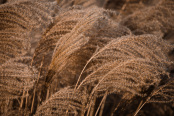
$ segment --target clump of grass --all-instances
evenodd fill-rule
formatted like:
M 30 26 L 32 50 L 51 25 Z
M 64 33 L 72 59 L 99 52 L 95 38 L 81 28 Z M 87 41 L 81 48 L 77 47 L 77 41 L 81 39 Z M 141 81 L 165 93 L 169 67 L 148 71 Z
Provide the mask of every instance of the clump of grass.
M 122 1 L 118 0 L 114 1 L 110 0 L 69 0 L 71 1 L 63 0 L 15 0 L 13 1 L 9 0 L 7 1 L 0 1 L 0 86 L 0 115 L 34 115 L 38 116 L 45 115 L 92 116 L 113 115 L 159 115 L 173 115 L 172 106 L 174 94 L 174 63 L 171 56 L 173 52 L 174 45 L 164 40 L 172 31 L 174 26 L 173 13 L 173 0 L 145 0 L 124 0 Z M 149 107 L 153 108 L 153 112 L 150 112 Z M 135 11 L 134 6 L 138 9 L 140 11 Z M 111 3 L 119 3 L 111 5 Z M 113 10 L 105 10 L 110 8 Z

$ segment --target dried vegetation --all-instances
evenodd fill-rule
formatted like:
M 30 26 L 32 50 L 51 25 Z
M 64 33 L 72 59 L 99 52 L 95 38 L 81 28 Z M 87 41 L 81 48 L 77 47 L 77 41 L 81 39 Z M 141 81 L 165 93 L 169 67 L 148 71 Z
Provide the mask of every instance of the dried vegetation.
M 151 116 L 155 116 L 159 115 L 164 116 L 173 116 L 174 114 L 174 26 L 174 0 L 0 0 L 0 115 L 8 116 L 21 115 L 49 116 L 54 115 L 67 116 L 127 116 L 132 115 Z

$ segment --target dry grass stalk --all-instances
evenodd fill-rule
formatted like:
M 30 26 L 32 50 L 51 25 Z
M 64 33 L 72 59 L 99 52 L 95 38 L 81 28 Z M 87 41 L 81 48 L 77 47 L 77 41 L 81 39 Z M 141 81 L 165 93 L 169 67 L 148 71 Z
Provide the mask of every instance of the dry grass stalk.
M 31 61 L 31 57 L 16 57 L 18 58 L 11 59 L 9 60 L 5 63 L 0 66 L 0 73 L 1 79 L 0 77 L 1 82 L 0 86 L 1 94 L 0 99 L 15 99 L 19 97 L 21 97 L 21 93 L 24 91 L 28 91 L 33 88 L 37 75 L 37 71 L 34 67 L 30 67 L 28 63 L 27 62 Z
M 30 30 L 34 27 L 39 27 L 41 24 L 44 25 L 48 24 L 53 20 L 51 16 L 53 8 L 54 3 L 40 2 L 38 0 L 28 1 L 30 0 L 26 0 L 22 1 L 18 1 L 10 3 L 6 3 L 6 4 L 0 6 L 0 11 L 1 17 L 0 15 L 1 23 L 0 29 L 10 28 L 14 28 L 18 27 L 24 29 Z
M 10 0 L 4 1 L 0 0 L 0 69 L 0 115 L 74 115 L 78 116 L 108 115 L 139 115 L 150 114 L 145 111 L 150 103 L 158 113 L 153 114 L 173 115 L 171 112 L 167 113 L 159 108 L 164 108 L 163 106 L 157 107 L 153 103 L 168 103 L 167 110 L 171 111 L 174 94 L 173 62 L 169 59 L 168 55 L 173 53 L 174 46 L 167 43 L 161 37 L 167 38 L 173 30 L 173 13 L 173 0 L 80 0 Z M 106 10 L 94 6 L 102 6 L 106 8 L 112 8 L 111 3 L 116 11 Z M 34 51 L 34 55 L 31 60 L 31 57 Z M 35 51 L 36 43 L 38 43 L 37 47 Z M 142 10 L 134 12 L 138 9 Z M 61 8 L 56 5 L 59 4 Z M 30 51 L 30 44 L 32 48 Z M 45 33 L 41 33 L 45 30 Z
M 81 92 L 77 91 L 74 92 L 74 90 L 68 87 L 65 88 L 60 90 L 54 94 L 46 101 L 40 106 L 39 107 L 37 111 L 35 116 L 46 115 L 70 115 L 79 116 L 81 112 L 82 108 L 83 107 L 85 106 L 86 98 L 87 96 Z
M 51 63 L 49 67 L 49 70 L 46 81 L 47 82 L 49 83 L 52 79 L 53 75 L 56 73 L 55 77 L 58 78 L 60 85 L 66 86 L 70 86 L 75 84 L 77 80 L 77 78 L 86 62 L 92 55 L 95 51 L 98 48 L 102 47 L 114 38 L 115 38 L 119 37 L 123 35 L 128 35 L 132 33 L 127 28 L 115 23 L 107 17 L 107 11 L 106 11 L 102 9 L 94 8 L 90 10 L 83 10 L 79 13 L 82 13 L 86 11 L 86 13 L 78 22 L 71 31 L 71 32 L 65 35 L 58 40 L 56 47 L 54 50 L 54 52 Z
M 103 95 L 108 89 L 108 93 L 118 92 L 119 94 L 124 93 L 124 91 L 137 95 L 143 96 L 147 93 L 143 93 L 152 85 L 154 86 L 160 82 L 161 74 L 167 74 L 168 69 L 172 63 L 168 59 L 166 56 L 166 51 L 173 48 L 167 43 L 161 41 L 163 40 L 151 35 L 144 35 L 140 36 L 126 36 L 110 42 L 103 48 L 97 52 L 92 56 L 88 65 L 84 71 L 88 74 L 84 80 L 79 84 L 78 88 L 89 85 L 93 87 L 91 94 L 98 94 L 98 96 Z M 151 50 L 156 46 L 157 49 Z
M 155 34 L 159 36 L 162 36 L 173 29 L 174 26 L 172 22 L 174 22 L 174 10 L 173 12 L 174 6 L 174 1 L 172 0 L 161 0 L 159 3 L 154 6 L 148 7 L 142 10 L 135 12 L 131 15 L 126 17 L 126 18 L 121 21 L 121 23 L 128 27 L 136 34 L 148 33 L 149 34 Z
M 11 58 L 14 58 L 18 56 L 25 55 L 30 48 L 30 43 L 28 42 L 30 42 L 28 38 L 26 38 L 27 34 L 28 33 L 24 34 L 26 32 L 21 29 L 17 28 L 18 29 L 7 28 L 9 29 L 0 30 L 0 48 L 1 46 L 0 55 L 0 64 L 3 64 L 4 63 Z
M 106 0 L 104 7 L 104 8 L 109 9 L 115 10 L 119 12 L 119 13 L 122 18 L 125 17 L 126 17 L 131 14 L 135 12 L 136 11 L 141 10 L 145 8 L 147 8 L 158 3 L 161 0 Z
M 17 57 L 12 59 L 11 59 L 0 65 L 0 102 L 6 101 L 6 102 L 1 104 L 0 108 L 2 109 L 0 112 L 0 114 L 4 114 L 6 109 L 8 111 L 6 115 L 11 115 L 9 114 L 13 112 L 13 110 L 16 111 L 18 107 L 20 111 L 17 112 L 20 112 L 14 115 L 20 115 L 18 114 L 24 111 L 22 110 L 23 104 L 25 104 L 27 108 L 27 104 L 24 103 L 25 102 L 24 100 L 28 99 L 29 95 L 30 94 L 26 94 L 32 89 L 33 89 L 36 78 L 38 72 L 35 68 L 30 66 L 29 63 L 31 61 L 31 57 Z M 13 107 L 14 103 L 17 106 Z M 17 100 L 20 103 L 16 103 Z M 7 107 L 7 108 L 4 107 L 8 106 Z M 18 104 L 20 105 L 17 105 Z
M 36 0 L 30 1 L 24 0 L 22 0 L 14 2 L 4 4 L 0 6 L 0 21 L 1 19 L 0 26 L 0 36 L 1 46 L 0 63 L 4 63 L 7 60 L 14 57 L 24 55 L 29 51 L 30 45 L 29 35 L 31 34 L 32 29 L 35 29 L 44 26 L 46 26 L 51 23 L 53 19 L 52 17 L 52 13 L 56 3 L 42 2 Z

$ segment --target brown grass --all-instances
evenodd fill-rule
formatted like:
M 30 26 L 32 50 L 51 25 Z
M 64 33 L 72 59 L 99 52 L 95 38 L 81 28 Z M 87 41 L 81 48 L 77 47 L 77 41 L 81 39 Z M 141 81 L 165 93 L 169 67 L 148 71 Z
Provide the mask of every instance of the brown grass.
M 173 106 L 174 99 L 174 47 L 173 43 L 174 15 L 174 0 L 1 0 L 0 3 L 0 115 L 9 116 L 21 115 L 28 116 L 34 115 L 39 116 L 57 115 L 64 116 L 113 116 L 117 115 L 122 116 L 137 115 L 148 116 L 146 115 L 154 116 L 158 115 L 165 116 L 174 116 Z

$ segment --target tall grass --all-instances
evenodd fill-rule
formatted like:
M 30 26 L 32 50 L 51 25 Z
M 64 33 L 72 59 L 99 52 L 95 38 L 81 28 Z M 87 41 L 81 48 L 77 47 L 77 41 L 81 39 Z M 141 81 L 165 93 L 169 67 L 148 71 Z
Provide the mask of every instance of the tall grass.
M 21 115 L 49 116 L 53 115 L 70 116 L 116 116 L 141 115 L 143 116 L 150 115 L 154 116 L 159 115 L 166 115 L 173 116 L 174 90 L 174 61 L 173 57 L 174 45 L 166 40 L 167 37 L 171 36 L 174 29 L 174 11 L 174 0 L 91 0 L 12 0 L 1 0 L 0 3 L 0 115 L 8 116 Z

